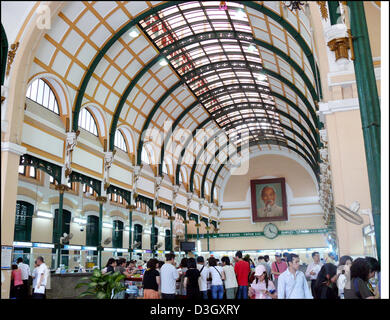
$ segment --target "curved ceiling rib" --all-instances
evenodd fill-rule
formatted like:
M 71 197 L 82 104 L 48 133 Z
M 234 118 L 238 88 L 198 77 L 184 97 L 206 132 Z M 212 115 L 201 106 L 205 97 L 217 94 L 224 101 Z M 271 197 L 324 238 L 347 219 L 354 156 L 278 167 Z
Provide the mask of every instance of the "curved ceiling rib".
M 183 148 L 180 154 L 177 164 L 175 173 L 176 177 L 175 181 L 178 186 L 180 184 L 179 179 L 180 169 L 182 160 L 189 144 L 195 137 L 197 131 L 201 129 L 212 120 L 209 118 L 202 122 L 192 133 L 187 139 L 183 146 Z M 303 158 L 310 166 L 312 168 L 315 175 L 318 176 L 318 165 L 316 165 L 315 157 L 313 158 L 309 156 L 309 159 L 298 150 L 284 143 L 283 146 L 290 149 L 295 152 Z M 306 149 L 296 141 L 286 136 L 283 137 L 283 138 L 292 142 L 298 146 L 306 153 Z M 308 146 L 310 146 L 306 139 L 304 139 L 301 135 L 296 132 L 293 132 Z M 295 131 L 288 126 L 284 126 L 284 128 L 290 131 Z M 267 138 L 267 141 L 270 141 L 270 144 L 277 144 L 273 141 L 271 141 L 271 138 Z M 253 140 L 249 143 L 258 143 L 260 140 Z M 237 146 L 237 150 L 241 150 L 241 146 Z M 260 143 L 265 143 L 262 139 Z M 204 172 L 203 177 L 206 176 Z
M 74 110 L 73 129 L 76 130 L 78 121 L 78 115 L 83 97 L 88 83 L 96 67 L 105 54 L 113 44 L 122 35 L 141 20 L 166 8 L 180 4 L 183 2 L 171 1 L 166 3 L 156 6 L 133 19 L 110 38 L 102 49 L 95 57 L 89 68 L 83 77 L 83 81 L 77 94 Z M 243 1 L 237 1 L 270 17 L 277 23 L 283 26 L 289 34 L 293 35 L 309 60 L 311 67 L 316 78 L 318 78 L 318 74 L 313 57 L 308 46 L 298 32 L 286 21 L 281 17 L 267 8 L 260 4 Z

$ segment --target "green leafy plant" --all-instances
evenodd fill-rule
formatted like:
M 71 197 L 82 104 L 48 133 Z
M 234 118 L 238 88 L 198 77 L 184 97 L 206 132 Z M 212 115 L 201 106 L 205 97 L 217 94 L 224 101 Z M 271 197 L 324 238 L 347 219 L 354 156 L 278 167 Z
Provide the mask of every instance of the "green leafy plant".
M 87 286 L 87 290 L 79 295 L 80 298 L 86 296 L 94 296 L 98 299 L 111 299 L 115 295 L 125 290 L 125 287 L 121 281 L 126 277 L 118 272 L 113 273 L 109 272 L 104 274 L 99 270 L 95 269 L 91 277 L 84 277 L 80 279 L 84 281 L 88 279 L 88 282 L 81 282 L 76 285 L 75 289 L 85 286 Z

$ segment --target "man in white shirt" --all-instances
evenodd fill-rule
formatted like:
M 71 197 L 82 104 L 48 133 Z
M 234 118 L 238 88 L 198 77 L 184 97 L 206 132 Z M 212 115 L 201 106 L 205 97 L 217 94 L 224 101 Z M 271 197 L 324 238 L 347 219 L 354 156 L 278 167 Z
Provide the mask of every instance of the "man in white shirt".
M 37 275 L 36 286 L 34 287 L 34 291 L 33 298 L 36 299 L 46 299 L 45 291 L 46 289 L 47 281 L 49 270 L 45 263 L 44 264 L 44 260 L 42 256 L 37 257 L 37 266 L 38 264 Z
M 200 272 L 200 276 L 198 281 L 199 285 L 200 294 L 203 299 L 208 299 L 208 289 L 207 280 L 209 277 L 209 269 L 205 264 L 204 257 L 198 255 L 197 260 L 197 268 Z
M 315 292 L 314 288 L 318 274 L 320 271 L 323 265 L 324 264 L 320 262 L 320 256 L 319 252 L 313 252 L 312 255 L 313 262 L 309 264 L 306 270 L 305 274 L 307 278 L 311 281 L 311 291 L 314 298 L 315 298 Z
M 167 253 L 166 256 L 166 263 L 162 266 L 160 270 L 161 292 L 163 299 L 175 299 L 176 287 L 176 281 L 179 277 L 179 274 L 176 268 L 175 257 L 174 253 Z
M 24 263 L 23 262 L 23 258 L 19 257 L 17 260 L 17 263 L 18 267 L 21 271 L 21 278 L 23 282 L 23 286 L 22 297 L 24 298 L 28 298 L 29 292 L 29 276 L 31 276 L 30 266 Z
M 278 287 L 277 289 L 278 299 L 313 299 L 308 286 L 305 275 L 302 271 L 299 271 L 299 267 L 300 263 L 299 256 L 295 254 L 289 254 L 287 258 L 288 269 L 281 274 L 278 279 Z

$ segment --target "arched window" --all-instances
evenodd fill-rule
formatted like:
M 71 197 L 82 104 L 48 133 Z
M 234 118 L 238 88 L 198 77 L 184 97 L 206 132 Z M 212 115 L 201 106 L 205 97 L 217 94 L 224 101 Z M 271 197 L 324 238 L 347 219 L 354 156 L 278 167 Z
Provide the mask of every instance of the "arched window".
M 171 250 L 172 250 L 171 234 L 170 230 L 167 229 L 165 232 L 165 249 L 166 251 Z
M 204 195 L 207 196 L 209 195 L 209 186 L 207 181 L 205 181 L 204 190 Z
M 187 180 L 186 169 L 182 167 L 180 171 L 179 180 L 180 183 L 186 182 Z
M 89 215 L 87 219 L 86 236 L 86 245 L 89 246 L 97 246 L 99 245 L 98 241 L 99 231 L 99 217 L 93 215 Z
M 95 135 L 96 136 L 98 136 L 98 132 L 96 123 L 91 113 L 87 108 L 83 108 L 80 113 L 79 116 L 78 126 L 91 133 Z
M 32 82 L 27 90 L 26 97 L 30 99 L 44 107 L 59 115 L 59 109 L 56 97 L 54 93 L 49 86 L 43 79 L 37 79 Z
M 164 161 L 162 165 L 162 171 L 163 173 L 168 175 L 168 172 L 167 167 L 165 161 Z
M 146 163 L 147 164 L 152 164 L 154 158 L 154 154 L 152 148 L 148 147 L 149 146 L 144 146 L 142 150 L 141 157 L 142 162 Z
M 120 149 L 125 152 L 127 152 L 127 148 L 125 140 L 121 131 L 119 130 L 117 130 L 115 134 L 114 145 L 116 147 Z
M 218 190 L 214 189 L 214 197 L 213 195 L 214 200 L 217 200 L 217 191 Z
M 155 247 L 158 243 L 158 228 L 154 227 L 152 230 L 152 239 L 151 237 L 152 243 L 151 242 L 152 246 L 152 249 L 155 250 L 156 250 L 156 247 Z
M 133 245 L 134 249 L 142 249 L 142 233 L 143 229 L 142 225 L 136 224 L 134 226 L 134 243 Z M 138 244 L 138 245 L 135 244 L 139 243 Z
M 17 201 L 16 206 L 15 226 L 14 233 L 14 241 L 21 241 L 30 242 L 31 240 L 32 218 L 34 209 L 33 205 L 27 202 L 21 201 Z
M 113 223 L 112 239 L 113 247 L 116 248 L 122 248 L 123 244 L 123 233 L 124 225 L 122 221 L 118 220 L 114 220 Z

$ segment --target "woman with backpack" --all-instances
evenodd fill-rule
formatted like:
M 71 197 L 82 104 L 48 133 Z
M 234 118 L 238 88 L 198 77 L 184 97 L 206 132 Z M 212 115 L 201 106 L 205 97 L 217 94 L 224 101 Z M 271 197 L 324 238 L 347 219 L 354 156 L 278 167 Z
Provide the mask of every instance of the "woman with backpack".
M 224 291 L 223 281 L 225 280 L 225 274 L 221 266 L 217 266 L 217 262 L 215 258 L 210 256 L 209 261 L 209 270 L 211 277 L 212 280 L 211 285 L 211 289 L 212 299 L 223 299 Z
M 265 266 L 260 264 L 255 269 L 255 279 L 249 288 L 249 296 L 254 299 L 277 299 L 276 289 L 274 283 L 268 278 L 267 271 Z

